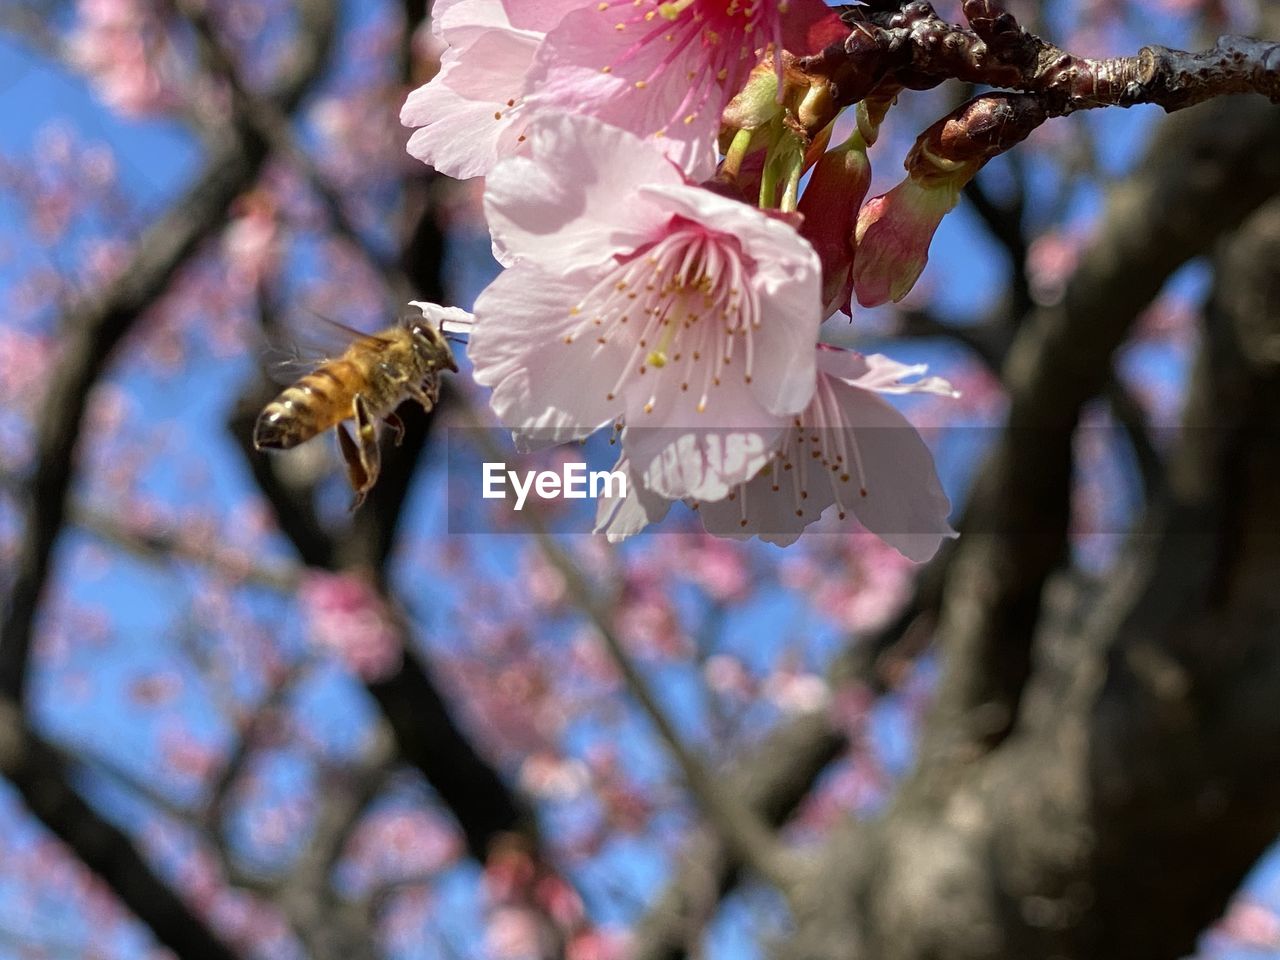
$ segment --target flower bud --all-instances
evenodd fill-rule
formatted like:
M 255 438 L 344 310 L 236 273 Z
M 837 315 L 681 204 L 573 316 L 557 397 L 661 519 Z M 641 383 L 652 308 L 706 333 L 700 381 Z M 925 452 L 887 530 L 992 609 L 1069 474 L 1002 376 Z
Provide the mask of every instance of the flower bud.
M 887 193 L 868 201 L 858 216 L 855 237 L 856 254 L 852 272 L 852 282 L 858 301 L 862 306 L 871 307 L 902 299 L 911 290 L 927 263 L 929 245 L 942 217 L 957 205 L 961 188 L 968 178 L 958 179 L 937 177 L 924 181 L 910 175 Z
M 753 130 L 768 126 L 782 111 L 783 105 L 779 96 L 779 77 L 772 63 L 767 61 L 759 64 L 752 70 L 744 87 L 725 107 L 722 117 L 722 126 L 735 130 Z
M 824 309 L 828 316 L 838 310 L 851 314 L 852 272 L 854 261 L 854 232 L 859 210 L 870 183 L 871 172 L 864 141 L 860 134 L 854 133 L 846 142 L 822 155 L 814 167 L 810 180 L 799 201 L 798 209 L 805 217 L 800 233 L 814 246 L 822 265 L 822 290 Z

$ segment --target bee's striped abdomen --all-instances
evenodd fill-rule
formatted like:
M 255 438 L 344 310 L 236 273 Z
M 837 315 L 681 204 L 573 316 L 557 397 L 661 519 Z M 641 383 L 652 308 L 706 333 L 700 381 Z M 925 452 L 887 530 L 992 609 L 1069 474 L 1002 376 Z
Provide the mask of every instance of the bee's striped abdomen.
M 254 444 L 257 449 L 288 449 L 308 440 L 350 416 L 354 387 L 359 381 L 359 372 L 349 360 L 341 359 L 325 364 L 287 388 L 273 401 L 264 408 L 255 425 Z

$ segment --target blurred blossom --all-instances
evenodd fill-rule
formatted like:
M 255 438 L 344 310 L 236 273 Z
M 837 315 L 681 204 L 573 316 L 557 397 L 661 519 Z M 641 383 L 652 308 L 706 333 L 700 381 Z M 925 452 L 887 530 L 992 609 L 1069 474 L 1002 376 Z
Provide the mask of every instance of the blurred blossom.
M 747 554 L 742 545 L 704 534 L 693 534 L 677 539 L 675 565 L 715 602 L 725 604 L 742 600 L 750 590 L 751 571 L 747 561 Z
M 161 734 L 159 750 L 165 769 L 178 778 L 202 782 L 206 781 L 222 761 L 222 756 L 217 750 L 196 740 L 188 731 L 176 728 L 171 728 Z
M 269 191 L 256 190 L 240 198 L 233 213 L 233 218 L 222 235 L 222 249 L 227 261 L 228 280 L 233 287 L 248 294 L 257 290 L 264 280 L 278 271 L 280 260 L 280 234 L 277 203 Z
M 76 19 L 68 43 L 72 62 L 89 75 L 105 103 L 126 116 L 138 117 L 175 106 L 180 100 L 159 67 L 167 51 L 167 38 L 152 6 L 138 0 L 77 0 Z
M 814 609 L 842 629 L 854 632 L 872 629 L 881 625 L 898 610 L 908 596 L 914 574 L 912 563 L 879 538 L 865 535 L 852 535 L 842 539 L 843 565 L 820 577 L 811 591 Z
M 453 826 L 433 812 L 415 808 L 396 808 L 373 812 L 357 827 L 349 846 L 349 864 L 355 889 L 366 892 L 372 886 L 403 880 L 418 880 L 435 874 L 465 853 L 461 837 Z
M 128 687 L 128 693 L 130 700 L 139 706 L 151 708 L 165 705 L 169 703 L 182 692 L 183 685 L 181 677 L 176 672 L 168 671 L 148 674 L 135 679 Z
M 1188 347 L 1198 334 L 1201 311 L 1198 305 L 1185 297 L 1165 291 L 1144 309 L 1137 319 L 1135 332 L 1138 339 L 1165 338 Z
M 494 841 L 494 845 L 485 863 L 484 882 L 486 891 L 490 899 L 499 905 L 520 899 L 532 885 L 537 871 L 526 841 L 517 835 L 509 834 L 500 837 Z
M 709 688 L 719 695 L 741 701 L 747 701 L 753 694 L 756 686 L 755 679 L 739 658 L 726 654 L 714 654 L 706 659 L 703 669 L 703 676 Z
M 660 555 L 642 555 L 625 568 L 620 595 L 615 608 L 614 622 L 623 642 L 635 653 L 657 659 L 686 656 L 690 648 L 690 642 L 683 630 L 673 605 L 670 587 L 670 568 Z
M 624 933 L 595 929 L 576 936 L 567 945 L 565 955 L 566 960 L 621 960 L 626 954 L 629 939 Z
M 1048 306 L 1057 303 L 1063 295 L 1066 284 L 1076 267 L 1085 242 L 1084 236 L 1057 230 L 1050 230 L 1038 236 L 1031 242 L 1027 254 L 1026 266 L 1032 294 L 1037 303 Z
M 87 284 L 94 287 L 100 287 L 118 278 L 129 262 L 133 250 L 129 243 L 118 238 L 98 238 L 89 242 L 83 260 L 86 275 L 84 279 Z
M 542 942 L 542 926 L 540 918 L 532 909 L 525 907 L 498 907 L 489 915 L 485 933 L 485 945 L 488 953 L 497 960 L 540 960 L 547 955 Z
M 373 682 L 393 674 L 401 665 L 403 654 L 399 632 L 388 613 L 382 599 L 370 584 L 355 574 L 311 571 L 298 592 L 308 639 L 317 647 L 337 656 L 350 670 L 366 682 Z
M 551 612 L 560 607 L 566 597 L 566 582 L 560 571 L 549 562 L 541 549 L 533 549 L 524 555 L 524 582 L 525 588 L 532 602 L 544 613 Z
M 1232 903 L 1226 915 L 1217 926 L 1217 931 L 1249 948 L 1268 951 L 1280 949 L 1280 915 L 1267 906 L 1246 898 L 1239 898 Z
M 523 789 L 532 795 L 546 800 L 563 801 L 576 797 L 588 786 L 590 777 L 582 761 L 562 758 L 546 753 L 537 753 L 526 758 L 520 769 L 520 782 Z
M 54 354 L 54 338 L 27 332 L 8 325 L 0 327 L 0 405 L 9 410 L 20 410 L 28 414 L 38 409 L 45 391 Z
M 830 699 L 830 690 L 823 678 L 811 673 L 782 669 L 766 678 L 762 691 L 765 697 L 785 713 L 797 714 L 815 712 L 826 708 Z
M 346 188 L 348 202 L 360 199 L 357 191 L 393 177 L 406 165 L 403 148 L 406 139 L 396 114 L 396 106 L 387 99 L 383 88 L 344 91 L 343 96 L 330 96 L 319 99 L 309 112 L 309 118 L 323 141 L 323 166 L 327 177 L 337 185 Z

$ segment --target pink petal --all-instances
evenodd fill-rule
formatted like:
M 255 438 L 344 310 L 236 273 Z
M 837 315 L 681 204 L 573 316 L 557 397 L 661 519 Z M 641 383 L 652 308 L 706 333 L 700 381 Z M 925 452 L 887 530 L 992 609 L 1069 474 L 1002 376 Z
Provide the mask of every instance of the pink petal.
M 714 98 L 698 109 L 692 122 L 683 121 L 691 113 L 680 109 L 690 91 L 689 76 L 701 74 L 706 61 L 697 43 L 685 48 L 668 63 L 661 62 L 671 53 L 662 42 L 647 43 L 628 55 L 648 26 L 628 25 L 628 29 L 616 30 L 616 17 L 592 4 L 569 14 L 547 35 L 530 74 L 530 108 L 572 110 L 589 114 L 656 143 L 694 180 L 708 179 L 714 172 L 716 161 L 715 140 L 718 133 L 720 112 L 729 97 L 713 80 Z
M 495 245 L 515 258 L 530 258 L 554 272 L 572 270 L 634 249 L 662 225 L 669 215 L 647 202 L 632 200 L 621 203 L 641 183 L 676 185 L 684 182 L 680 172 L 658 153 L 628 133 L 587 117 L 553 114 L 539 119 L 529 137 L 530 158 L 508 160 L 494 168 L 486 184 L 485 209 Z
M 518 432 L 524 446 L 552 444 L 585 437 L 619 414 L 621 403 L 611 406 L 604 400 L 613 381 L 608 370 L 589 361 L 594 344 L 584 341 L 567 345 L 562 338 L 580 322 L 566 313 L 565 305 L 576 302 L 584 287 L 583 278 L 558 278 L 523 262 L 504 271 L 478 296 L 475 307 L 477 320 L 471 331 L 468 351 L 478 384 L 494 387 L 490 403 L 500 423 Z
M 781 17 L 784 47 L 790 52 L 799 56 L 817 53 L 831 44 L 843 41 L 849 34 L 850 30 L 841 20 L 837 12 L 820 0 L 789 0 L 786 10 Z
M 921 437 L 905 416 L 876 394 L 840 383 L 836 389 L 842 400 L 844 416 L 857 441 L 865 474 L 866 496 L 854 496 L 848 504 L 860 523 L 911 560 L 919 562 L 931 559 L 943 540 L 956 535 L 947 521 L 950 503 L 938 480 L 931 453 Z
M 410 93 L 400 113 L 401 124 L 417 128 L 408 142 L 408 152 L 448 176 L 463 179 L 487 174 L 500 157 L 516 150 L 519 131 L 505 109 L 505 98 L 519 95 L 524 70 L 532 56 L 536 41 L 522 34 L 506 31 L 489 31 L 480 35 L 461 57 L 447 59 L 439 75 Z
M 812 395 L 814 379 L 814 346 L 823 317 L 820 288 L 821 267 L 815 250 L 791 226 L 754 208 L 708 190 L 691 186 L 661 187 L 645 186 L 639 191 L 641 195 L 663 198 L 664 205 L 720 232 L 735 237 L 750 261 L 751 282 L 761 299 L 762 320 L 757 334 L 759 345 L 753 353 L 752 393 L 764 409 L 777 414 L 794 414 L 804 409 Z
M 644 488 L 631 469 L 628 456 L 624 453 L 613 467 L 613 471 L 622 472 L 627 476 L 627 494 L 625 498 L 601 499 L 598 506 L 594 533 L 605 533 L 610 542 L 618 542 L 640 532 L 649 524 L 658 522 L 666 516 L 672 501 L 663 498 Z

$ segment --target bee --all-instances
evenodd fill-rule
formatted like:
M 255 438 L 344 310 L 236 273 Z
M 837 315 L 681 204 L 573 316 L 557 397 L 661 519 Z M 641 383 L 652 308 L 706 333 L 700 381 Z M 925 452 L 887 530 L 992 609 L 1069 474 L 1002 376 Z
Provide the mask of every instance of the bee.
M 288 387 L 263 409 L 255 423 L 253 442 L 256 449 L 290 449 L 334 428 L 354 497 L 350 510 L 359 508 L 380 472 L 379 421 L 386 422 L 399 446 L 405 427 L 394 411 L 402 401 L 413 398 L 428 412 L 438 401 L 442 370 L 459 370 L 444 332 L 445 321 L 465 322 L 470 316 L 461 311 L 417 303 L 423 316 L 409 318 L 376 333 L 365 334 L 331 321 L 326 321 L 351 342 L 340 356 L 319 361 L 313 370 Z M 354 420 L 355 438 L 347 431 L 345 420 Z

